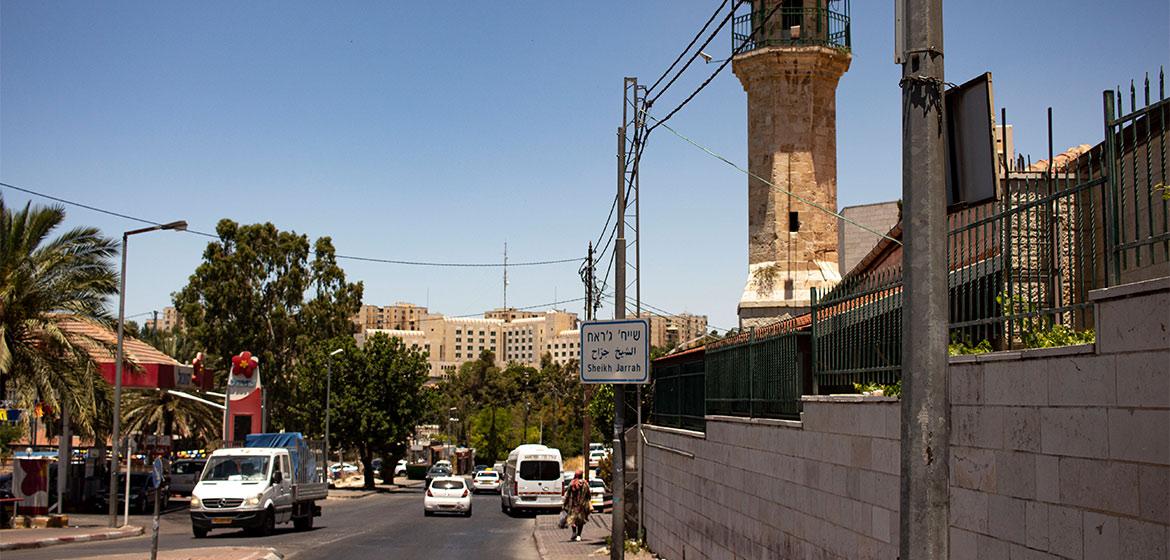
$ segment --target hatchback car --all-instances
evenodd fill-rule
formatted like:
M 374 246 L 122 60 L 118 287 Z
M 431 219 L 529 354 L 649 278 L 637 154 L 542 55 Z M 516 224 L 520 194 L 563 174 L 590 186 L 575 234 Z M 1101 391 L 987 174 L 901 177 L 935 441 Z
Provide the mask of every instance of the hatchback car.
M 184 496 L 190 496 L 204 468 L 206 461 L 202 459 L 182 459 L 174 462 L 171 467 L 170 486 L 170 492 Z
M 425 484 L 428 488 L 433 480 L 440 477 L 449 477 L 453 474 L 450 468 L 439 465 L 434 465 L 427 471 L 425 478 Z
M 596 450 L 594 451 L 590 451 L 588 461 L 589 467 L 593 468 L 597 468 L 599 465 L 601 460 L 605 458 L 608 454 L 603 450 Z
M 500 478 L 499 473 L 491 470 L 485 470 L 475 475 L 472 481 L 472 490 L 474 493 L 483 492 L 498 492 L 500 489 Z
M 469 490 L 463 478 L 448 476 L 441 476 L 433 479 L 428 486 L 424 499 L 424 516 L 432 516 L 435 512 L 458 513 L 470 517 L 472 513 L 472 501 Z
M 612 496 L 607 497 L 608 489 L 602 480 L 594 478 L 589 480 L 590 488 L 590 502 L 593 509 L 599 511 L 608 505 L 612 505 Z

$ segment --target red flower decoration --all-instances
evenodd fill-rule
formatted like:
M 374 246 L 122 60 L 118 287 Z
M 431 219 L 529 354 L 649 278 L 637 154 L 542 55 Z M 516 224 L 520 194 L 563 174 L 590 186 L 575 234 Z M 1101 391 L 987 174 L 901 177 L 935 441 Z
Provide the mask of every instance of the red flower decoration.
M 245 351 L 240 354 L 232 358 L 233 367 L 235 374 L 241 375 L 247 378 L 251 378 L 258 363 L 258 358 L 254 357 L 249 351 Z
M 22 467 L 24 469 L 24 477 L 21 484 L 21 488 L 23 495 L 30 496 L 38 492 L 43 492 L 48 490 L 47 477 L 47 464 L 43 461 L 22 461 Z M 30 465 L 34 468 L 29 470 Z

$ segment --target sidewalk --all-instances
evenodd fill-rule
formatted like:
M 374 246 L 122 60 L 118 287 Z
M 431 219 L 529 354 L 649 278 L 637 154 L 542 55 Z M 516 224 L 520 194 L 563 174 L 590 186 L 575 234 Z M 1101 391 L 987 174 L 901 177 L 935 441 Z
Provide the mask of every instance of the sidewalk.
M 259 547 L 211 547 L 203 548 L 159 551 L 158 556 L 159 560 L 282 560 L 283 556 L 274 549 Z M 76 560 L 141 560 L 144 555 L 140 553 L 93 556 L 73 559 Z
M 607 513 L 593 513 L 584 526 L 581 542 L 568 541 L 572 530 L 557 528 L 559 515 L 536 515 L 533 533 L 539 555 L 544 560 L 566 560 L 570 559 L 608 557 L 608 549 L 605 538 L 611 534 L 610 525 L 611 515 Z
M 104 526 L 73 526 L 62 528 L 42 528 L 8 529 L 0 530 L 0 551 L 36 548 L 61 544 L 108 540 L 137 536 L 143 534 L 143 528 L 136 526 L 126 526 L 114 529 L 108 528 Z

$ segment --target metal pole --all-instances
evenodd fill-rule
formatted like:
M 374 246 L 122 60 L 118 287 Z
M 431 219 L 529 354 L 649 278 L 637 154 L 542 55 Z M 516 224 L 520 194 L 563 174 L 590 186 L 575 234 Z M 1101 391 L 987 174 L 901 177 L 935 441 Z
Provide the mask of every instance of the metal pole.
M 70 408 L 67 399 L 61 399 L 62 431 L 59 438 L 58 451 L 57 480 L 57 513 L 65 514 L 65 495 L 67 487 L 68 473 L 71 457 L 71 430 L 69 414 Z
M 330 430 L 330 410 L 331 388 L 331 356 L 327 356 L 327 387 L 325 409 L 325 436 L 324 447 L 326 462 L 326 474 L 329 475 L 329 471 L 328 460 L 329 462 L 330 440 L 329 436 Z
M 226 447 L 233 438 L 233 430 L 230 401 L 231 401 L 231 381 L 234 369 L 234 364 L 229 366 L 228 374 L 226 379 L 225 386 L 224 433 L 223 437 Z
M 585 313 L 586 321 L 592 321 L 594 317 L 594 249 L 591 241 L 589 242 L 585 275 L 586 287 L 586 300 Z M 583 415 L 582 448 L 585 470 L 587 470 L 592 426 L 590 416 L 587 411 L 590 398 L 590 385 L 582 383 L 583 401 Z
M 626 317 L 626 240 L 625 236 L 626 202 L 625 191 L 626 149 L 626 124 L 627 120 L 626 97 L 632 82 L 636 89 L 636 78 L 626 77 L 623 83 L 623 115 L 622 126 L 618 128 L 616 230 L 614 271 L 615 285 L 615 297 L 614 318 L 620 320 Z M 611 528 L 611 560 L 622 560 L 624 556 L 625 486 L 624 467 L 625 457 L 622 434 L 624 427 L 624 385 L 616 382 L 613 386 L 614 395 L 613 457 L 612 461 L 613 493 L 613 504 Z
M 125 478 L 124 505 L 124 525 L 129 525 L 130 482 L 131 476 L 131 471 L 132 457 L 134 450 L 133 440 L 131 434 L 127 434 L 127 442 L 126 447 L 127 451 L 126 458 Z
M 946 200 L 944 166 L 944 73 L 942 0 L 905 0 L 904 9 L 906 56 L 903 61 L 902 96 L 903 142 L 903 185 L 905 241 L 905 297 L 903 353 L 903 392 L 901 404 L 900 558 L 907 560 L 945 560 L 948 556 L 949 496 L 948 492 L 949 420 L 947 385 L 947 335 L 948 321 Z
M 124 233 L 123 237 L 119 297 L 119 307 L 115 372 L 115 384 L 113 422 L 111 436 L 112 448 L 110 462 L 110 474 L 108 508 L 108 527 L 116 527 L 117 497 L 117 476 L 120 436 L 120 411 L 123 375 L 123 352 L 127 256 L 128 234 Z

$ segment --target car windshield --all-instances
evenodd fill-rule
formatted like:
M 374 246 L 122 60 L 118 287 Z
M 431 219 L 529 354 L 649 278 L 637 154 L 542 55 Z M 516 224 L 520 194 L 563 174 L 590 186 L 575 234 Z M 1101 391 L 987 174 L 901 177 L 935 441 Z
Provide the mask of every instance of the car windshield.
M 603 482 L 599 480 L 593 479 L 589 482 L 591 487 L 597 489 L 597 488 L 602 489 L 605 487 Z
M 265 480 L 268 468 L 269 458 L 260 456 L 237 456 L 235 457 L 213 457 L 201 480 L 206 481 L 260 481 Z
M 521 462 L 519 468 L 519 478 L 526 480 L 539 481 L 549 481 L 561 479 L 560 465 L 556 461 L 544 460 L 530 460 Z
M 201 472 L 205 463 L 199 462 L 192 462 L 188 461 L 186 462 L 177 462 L 173 464 L 172 469 L 173 474 L 180 475 L 197 474 Z
M 432 489 L 453 490 L 464 489 L 464 482 L 460 480 L 438 480 L 433 482 L 431 487 Z

